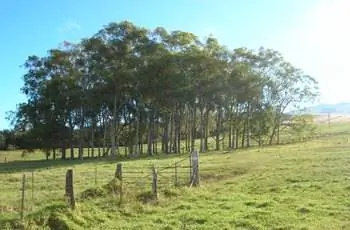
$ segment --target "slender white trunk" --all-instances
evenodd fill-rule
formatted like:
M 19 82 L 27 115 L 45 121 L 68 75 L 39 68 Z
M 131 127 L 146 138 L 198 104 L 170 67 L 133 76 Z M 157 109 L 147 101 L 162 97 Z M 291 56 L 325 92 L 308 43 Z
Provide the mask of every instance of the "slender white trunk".
M 112 126 L 110 130 L 111 134 L 111 156 L 116 156 L 116 136 L 117 132 L 116 131 L 117 111 L 117 96 L 115 93 L 114 97 L 113 110 L 113 116 Z

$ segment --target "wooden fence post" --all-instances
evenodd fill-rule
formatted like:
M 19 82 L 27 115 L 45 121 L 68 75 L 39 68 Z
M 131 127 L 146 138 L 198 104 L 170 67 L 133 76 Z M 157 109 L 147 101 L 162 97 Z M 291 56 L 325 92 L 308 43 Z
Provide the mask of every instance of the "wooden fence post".
M 199 176 L 199 155 L 198 151 L 193 151 L 191 154 L 191 160 L 192 166 L 191 164 L 192 171 L 191 186 L 199 186 L 199 181 L 200 183 Z
M 20 217 L 23 222 L 24 218 L 24 213 L 25 203 L 24 205 L 25 197 L 25 186 L 26 178 L 25 174 L 23 174 L 22 181 L 21 196 L 21 208 Z
M 97 186 L 97 166 L 95 166 L 94 172 L 95 186 Z
M 174 181 L 175 181 L 174 184 L 176 188 L 178 185 L 178 162 L 175 162 L 175 170 L 174 174 L 175 172 L 174 178 L 175 176 Z
M 189 181 L 191 185 L 192 179 L 192 156 L 193 155 L 189 154 Z
M 115 175 L 115 179 L 116 178 L 119 180 L 120 184 L 119 183 L 120 187 L 119 189 L 120 189 L 119 193 L 120 197 L 120 205 L 123 201 L 123 183 L 122 178 L 123 180 L 122 175 L 122 164 L 120 163 L 118 163 L 116 167 Z
M 65 191 L 65 195 L 67 199 L 68 204 L 73 210 L 75 207 L 74 189 L 73 187 L 73 171 L 72 169 L 68 169 L 66 173 L 66 182 Z
M 35 203 L 34 198 L 34 171 L 32 171 L 31 186 L 31 191 L 32 205 L 32 211 Z
M 118 163 L 116 167 L 115 176 L 115 178 L 120 179 L 118 180 L 122 181 L 122 164 L 120 163 Z
M 156 200 L 158 200 L 158 182 L 157 171 L 154 165 L 152 168 L 152 190 L 153 198 Z

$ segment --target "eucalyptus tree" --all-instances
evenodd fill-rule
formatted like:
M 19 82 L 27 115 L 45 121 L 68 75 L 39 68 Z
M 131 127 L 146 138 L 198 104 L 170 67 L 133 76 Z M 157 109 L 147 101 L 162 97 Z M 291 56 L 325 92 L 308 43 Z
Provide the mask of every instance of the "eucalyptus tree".
M 186 103 L 190 100 L 189 95 L 189 91 L 193 89 L 190 81 L 192 76 L 190 70 L 193 66 L 189 57 L 189 56 L 194 54 L 194 50 L 198 49 L 197 45 L 198 39 L 194 34 L 180 31 L 173 31 L 172 33 L 168 34 L 165 30 L 158 28 L 159 42 L 164 54 L 157 64 L 159 69 L 157 79 L 157 86 L 161 90 L 157 96 L 157 100 L 161 109 L 161 118 L 163 131 L 162 140 L 162 151 L 167 152 L 180 152 L 181 126 L 182 120 L 184 117 L 184 110 Z
M 264 95 L 263 102 L 268 105 L 270 109 L 272 109 L 273 125 L 270 132 L 269 143 L 272 144 L 275 137 L 277 134 L 277 144 L 279 141 L 279 134 L 280 126 L 283 120 L 283 115 L 287 109 L 295 109 L 297 108 L 306 101 L 313 101 L 318 95 L 318 82 L 312 77 L 305 74 L 302 70 L 295 67 L 285 60 L 281 54 L 275 50 L 260 48 L 256 55 L 256 69 L 264 78 L 267 82 L 264 89 Z
M 95 146 L 103 148 L 103 155 L 117 156 L 120 145 L 124 145 L 129 155 L 136 156 L 144 152 L 143 144 L 147 144 L 147 155 L 157 154 L 159 142 L 163 153 L 179 153 L 183 144 L 187 151 L 195 149 L 195 139 L 200 139 L 200 152 L 209 151 L 209 139 L 214 137 L 216 151 L 223 147 L 228 136 L 228 148 L 248 147 L 256 142 L 261 146 L 267 140 L 271 145 L 276 138 L 278 143 L 280 127 L 287 109 L 317 97 L 317 83 L 314 79 L 284 60 L 281 54 L 273 50 L 261 48 L 257 51 L 240 48 L 230 51 L 212 37 L 202 40 L 192 33 L 180 31 L 169 32 L 160 27 L 150 31 L 126 21 L 118 23 L 110 23 L 91 37 L 87 38 L 76 44 L 67 44 L 64 48 L 51 50 L 45 57 L 30 56 L 24 65 L 27 70 L 22 90 L 29 100 L 19 106 L 16 114 L 15 125 L 17 132 L 24 136 L 29 149 L 40 148 L 48 152 L 61 148 L 62 158 L 66 158 L 66 147 L 70 146 L 71 158 L 74 158 L 74 147 L 79 146 L 79 158 L 83 157 L 85 148 L 95 156 Z
M 0 150 L 7 150 L 8 146 L 5 134 L 1 131 L 0 132 Z
M 111 138 L 111 155 L 115 156 L 117 152 L 117 144 L 118 128 L 120 124 L 122 107 L 127 103 L 132 101 L 137 107 L 139 102 L 137 97 L 131 87 L 137 82 L 137 69 L 139 62 L 140 49 L 147 38 L 147 30 L 136 26 L 129 22 L 125 21 L 120 23 L 111 23 L 103 29 L 98 32 L 94 37 L 102 41 L 100 49 L 100 68 L 103 79 L 106 83 L 105 93 L 111 95 L 110 99 L 106 97 L 106 104 L 112 118 L 110 134 Z M 109 115 L 108 115 L 106 124 L 110 125 Z
M 53 148 L 55 158 L 55 150 L 58 143 L 63 150 L 65 149 L 65 139 L 66 135 L 65 122 L 66 117 L 65 108 L 65 99 L 60 92 L 63 88 L 62 77 L 65 73 L 64 68 L 63 70 L 64 64 L 65 54 L 61 53 L 56 50 L 50 50 L 48 57 L 42 58 L 35 56 L 29 57 L 24 66 L 30 71 L 24 76 L 24 86 L 22 90 L 28 97 L 28 102 L 20 105 L 17 116 L 24 118 L 19 121 L 19 125 L 24 122 L 22 126 L 26 132 L 29 128 L 33 141 L 36 143 L 40 143 L 39 147 L 43 148 L 48 153 L 51 148 Z M 64 150 L 61 157 L 65 158 Z M 58 138 L 61 142 L 56 142 Z

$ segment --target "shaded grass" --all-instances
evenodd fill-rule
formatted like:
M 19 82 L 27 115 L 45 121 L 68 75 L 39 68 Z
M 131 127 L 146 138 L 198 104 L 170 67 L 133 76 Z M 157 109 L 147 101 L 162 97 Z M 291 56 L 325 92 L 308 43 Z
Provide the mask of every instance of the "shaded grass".
M 74 166 L 75 178 L 75 190 L 77 198 L 77 209 L 73 211 L 67 209 L 63 201 L 64 187 L 63 189 L 65 167 L 58 167 L 35 172 L 35 201 L 30 200 L 30 175 L 28 179 L 27 206 L 25 223 L 28 229 L 32 228 L 71 229 L 240 229 L 350 229 L 350 182 L 349 166 L 350 162 L 350 134 L 341 126 L 334 135 L 300 144 L 293 144 L 226 152 L 214 152 L 200 155 L 201 184 L 200 188 L 175 187 L 171 184 L 166 185 L 171 176 L 160 176 L 160 193 L 158 202 L 151 202 L 150 167 L 153 163 L 160 166 L 172 165 L 176 158 L 160 158 L 156 160 L 146 159 L 122 162 L 126 178 L 130 183 L 124 183 L 125 195 L 121 204 L 117 192 L 110 194 L 104 186 L 108 184 L 114 176 L 115 162 L 100 162 L 97 166 L 99 178 L 97 186 L 92 178 L 97 162 L 88 162 Z M 22 174 L 18 173 L 0 174 L 0 180 L 3 185 L 0 189 L 1 206 L 7 206 L 6 210 L 0 213 L 1 222 L 20 224 L 14 220 L 18 217 L 19 186 Z M 146 177 L 145 182 L 140 184 L 135 183 L 142 177 Z

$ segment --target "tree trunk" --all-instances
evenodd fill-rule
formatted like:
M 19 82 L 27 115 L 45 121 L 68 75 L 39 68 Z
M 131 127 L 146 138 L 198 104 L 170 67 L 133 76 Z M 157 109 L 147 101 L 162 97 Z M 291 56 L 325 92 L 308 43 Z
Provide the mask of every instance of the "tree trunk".
M 144 130 L 139 128 L 139 155 L 143 155 L 144 151 L 143 149 L 144 139 L 143 140 L 144 136 Z M 139 126 L 140 128 L 140 124 L 143 124 L 144 120 L 143 122 L 142 118 L 140 118 Z
M 176 112 L 175 111 L 174 120 L 174 136 L 173 140 L 174 148 L 173 146 L 174 152 L 175 153 L 179 153 L 178 149 L 179 149 L 178 143 L 179 131 L 178 127 L 179 119 L 179 115 L 180 111 L 178 110 L 180 109 L 179 106 Z
M 207 109 L 204 115 L 204 152 L 207 152 L 209 149 L 208 139 L 209 137 L 209 117 L 210 111 L 211 110 Z
M 170 115 L 169 125 L 170 127 L 169 143 L 170 147 L 169 150 L 170 148 L 170 153 L 174 152 L 173 151 L 173 134 L 174 130 L 173 126 L 174 120 L 174 113 L 173 111 Z
M 235 141 L 236 149 L 240 148 L 239 147 L 239 140 L 240 132 L 241 126 L 240 128 L 239 112 L 239 104 L 236 104 L 235 113 L 236 111 L 235 120 L 235 128 L 236 126 L 235 131 Z
M 152 140 L 153 124 L 153 115 L 149 115 L 149 119 L 147 125 L 148 123 L 147 136 L 147 153 L 148 155 L 152 155 Z
M 187 152 L 191 149 L 189 149 L 190 144 L 189 144 L 190 142 L 189 137 L 190 139 L 190 134 L 189 136 L 190 131 L 188 123 L 189 117 L 187 112 L 185 112 L 185 116 L 184 120 L 185 124 L 184 130 L 185 128 L 185 148 Z
M 156 120 L 155 119 L 155 124 L 154 124 L 156 127 L 155 131 L 155 135 L 154 136 L 156 137 L 153 137 L 153 141 L 154 145 L 153 150 L 155 154 L 158 154 L 158 147 L 159 131 L 159 125 L 158 116 Z
M 110 130 L 111 142 L 111 156 L 116 156 L 116 138 L 117 130 L 116 123 L 118 118 L 117 117 L 117 95 L 118 94 L 114 93 L 113 108 L 113 117 L 111 126 L 112 126 Z
M 107 141 L 106 141 L 108 129 L 108 125 L 105 118 L 103 118 L 103 124 L 104 128 L 103 137 L 103 145 L 102 149 L 103 155 L 105 154 L 107 146 Z
M 261 127 L 261 120 L 259 120 L 259 127 L 258 142 L 258 143 L 259 148 L 262 144 L 262 140 Z
M 217 107 L 216 125 L 216 151 L 219 151 L 220 149 L 220 135 L 221 129 L 220 131 L 221 115 L 221 109 L 219 105 Z
M 84 115 L 82 107 L 81 109 L 80 125 L 79 128 L 79 159 L 83 159 L 83 153 L 84 155 L 83 146 L 84 148 L 83 143 L 83 138 L 84 122 L 84 117 L 83 117 Z
M 54 146 L 53 151 L 53 160 L 56 160 L 56 148 Z
M 247 112 L 246 127 L 246 147 L 250 147 L 250 132 L 251 134 L 250 125 L 251 109 L 251 106 L 252 105 L 248 104 Z
M 178 116 L 177 123 L 177 150 L 178 153 L 181 153 L 181 127 L 182 123 L 183 113 L 184 112 L 180 111 Z
M 277 127 L 275 125 L 274 127 L 271 134 L 269 138 L 269 145 L 272 145 L 273 144 L 273 140 L 276 134 Z
M 234 135 L 235 139 L 235 144 L 234 142 L 235 146 L 235 149 L 238 149 L 239 147 L 239 139 L 240 131 L 238 127 L 237 128 L 236 126 L 235 133 L 235 137 Z M 235 125 L 237 126 L 237 124 Z
M 245 142 L 246 128 L 246 124 L 244 121 L 242 135 L 241 144 L 241 148 L 244 148 L 245 146 Z
M 233 113 L 231 109 L 229 112 L 230 113 L 229 120 L 229 148 L 232 149 L 234 148 L 234 143 L 235 143 L 234 139 L 233 130 Z
M 62 154 L 61 159 L 64 160 L 66 159 L 66 147 L 65 143 L 63 143 L 61 148 L 61 152 Z
M 277 144 L 280 144 L 280 121 L 277 128 Z
M 195 149 L 195 140 L 197 135 L 196 134 L 196 116 L 197 116 L 196 112 L 197 110 L 195 105 L 194 105 L 192 113 L 193 117 L 192 118 L 192 129 L 191 144 L 191 151 L 192 153 Z
M 204 152 L 204 134 L 205 136 L 204 127 L 204 109 L 201 105 L 200 110 L 200 128 L 201 132 L 199 133 L 201 133 L 200 140 L 200 152 Z
M 169 116 L 169 114 L 164 115 L 166 116 L 164 126 L 163 140 L 164 148 L 164 152 L 168 154 L 169 152 L 169 119 L 170 121 Z
M 91 153 L 93 159 L 95 156 L 95 134 L 96 122 L 96 118 L 93 118 L 92 124 L 91 128 L 92 126 L 91 135 Z
M 70 157 L 73 161 L 74 157 L 74 126 L 72 121 L 70 117 L 69 126 L 69 134 L 70 138 L 69 141 L 70 153 Z
M 140 154 L 140 129 L 139 131 L 140 127 L 140 115 L 138 105 L 135 106 L 137 106 L 136 110 L 137 110 L 136 120 L 135 135 L 135 144 L 134 142 L 135 150 L 135 154 L 137 158 Z

